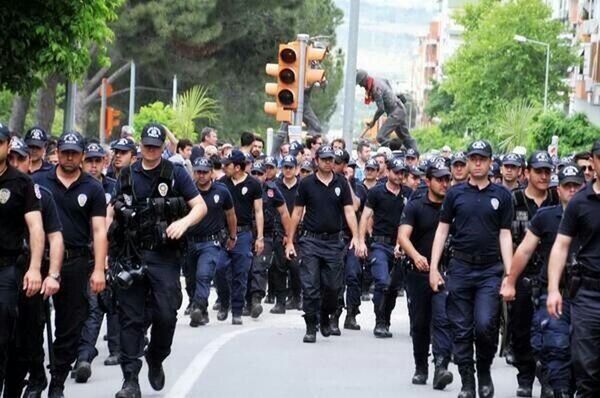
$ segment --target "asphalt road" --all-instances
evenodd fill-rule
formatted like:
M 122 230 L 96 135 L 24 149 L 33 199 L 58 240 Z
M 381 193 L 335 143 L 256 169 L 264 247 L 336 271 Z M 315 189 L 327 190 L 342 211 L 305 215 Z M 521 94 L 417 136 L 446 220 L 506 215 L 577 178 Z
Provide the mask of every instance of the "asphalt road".
M 460 380 L 456 367 L 450 366 L 456 380 L 443 391 L 432 390 L 433 365 L 430 366 L 430 377 L 426 386 L 411 385 L 413 370 L 412 347 L 409 335 L 408 318 L 405 297 L 400 297 L 392 318 L 393 339 L 377 339 L 371 334 L 375 321 L 371 303 L 363 302 L 358 320 L 362 327 L 360 331 L 342 330 L 342 336 L 325 338 L 318 334 L 316 344 L 303 344 L 304 324 L 300 311 L 289 311 L 284 315 L 269 314 L 270 305 L 263 305 L 266 311 L 256 320 L 245 317 L 243 326 L 231 326 L 231 316 L 224 322 L 216 321 L 216 312 L 210 311 L 210 324 L 191 329 L 188 317 L 183 316 L 184 305 L 181 309 L 171 355 L 165 362 L 166 382 L 164 390 L 159 392 L 153 391 L 147 380 L 147 369 L 144 363 L 140 376 L 143 397 L 241 397 L 250 398 L 287 397 L 291 398 L 334 397 L 401 397 L 405 398 L 456 397 L 460 389 Z M 120 367 L 105 367 L 102 362 L 108 354 L 105 342 L 99 340 L 98 347 L 100 354 L 93 364 L 93 374 L 86 384 L 77 384 L 70 378 L 64 392 L 67 397 L 112 397 L 122 384 Z M 514 397 L 516 388 L 516 369 L 506 365 L 502 358 L 496 358 L 492 371 L 497 397 Z M 539 396 L 539 385 L 535 385 L 534 396 Z M 212 292 L 211 301 L 216 298 Z

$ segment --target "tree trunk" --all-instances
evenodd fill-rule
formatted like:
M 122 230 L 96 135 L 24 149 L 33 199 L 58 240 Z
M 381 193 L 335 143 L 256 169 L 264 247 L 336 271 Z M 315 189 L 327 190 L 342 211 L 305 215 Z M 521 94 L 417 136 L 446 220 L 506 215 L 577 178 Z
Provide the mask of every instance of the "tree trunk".
M 30 94 L 24 95 L 15 94 L 12 99 L 11 116 L 9 122 L 9 130 L 21 136 L 24 132 L 25 120 L 29 107 L 30 99 Z
M 39 89 L 37 93 L 36 114 L 36 122 L 38 126 L 42 128 L 50 135 L 52 132 L 52 125 L 54 120 L 56 107 L 56 90 L 60 77 L 56 72 L 48 76 L 45 81 L 45 86 Z

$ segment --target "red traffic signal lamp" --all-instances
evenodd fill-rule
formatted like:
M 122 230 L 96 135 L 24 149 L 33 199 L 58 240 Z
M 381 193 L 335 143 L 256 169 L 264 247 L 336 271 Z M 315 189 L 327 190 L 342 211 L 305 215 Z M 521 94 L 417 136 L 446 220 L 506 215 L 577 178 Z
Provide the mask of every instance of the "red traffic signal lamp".
M 299 82 L 300 42 L 293 42 L 286 44 L 280 44 L 278 54 L 278 63 L 274 64 L 270 63 L 266 65 L 266 73 L 277 78 L 277 83 L 267 83 L 264 90 L 267 94 L 275 97 L 276 102 L 265 102 L 264 107 L 264 111 L 269 114 L 275 115 L 278 121 L 292 121 L 292 111 L 296 109 L 298 105 L 297 103 Z

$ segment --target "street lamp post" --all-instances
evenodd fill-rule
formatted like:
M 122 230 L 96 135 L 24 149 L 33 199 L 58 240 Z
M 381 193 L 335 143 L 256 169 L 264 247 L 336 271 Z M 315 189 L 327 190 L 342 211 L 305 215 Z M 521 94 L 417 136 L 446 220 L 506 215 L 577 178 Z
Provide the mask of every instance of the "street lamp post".
M 523 43 L 529 42 L 535 44 L 542 45 L 546 47 L 546 62 L 545 77 L 544 100 L 544 113 L 547 109 L 548 87 L 549 74 L 550 52 L 550 45 L 547 43 L 527 38 L 521 35 L 515 35 L 513 40 Z

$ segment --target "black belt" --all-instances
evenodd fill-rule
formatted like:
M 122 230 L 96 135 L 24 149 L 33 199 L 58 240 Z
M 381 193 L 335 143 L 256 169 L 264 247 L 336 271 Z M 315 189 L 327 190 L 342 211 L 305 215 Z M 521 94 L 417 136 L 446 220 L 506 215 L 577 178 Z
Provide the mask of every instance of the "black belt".
M 0 257 L 0 268 L 1 268 L 18 265 L 17 264 L 17 256 L 4 256 Z
M 581 287 L 585 288 L 586 289 L 600 291 L 600 279 L 596 278 L 586 277 L 588 276 L 582 276 L 581 279 Z
M 189 241 L 190 241 L 194 243 L 200 243 L 212 241 L 221 241 L 222 235 L 220 234 L 213 234 L 211 235 L 206 235 L 202 236 L 194 235 L 188 237 Z
M 308 231 L 304 231 L 302 236 L 312 238 L 328 241 L 338 240 L 338 241 L 343 239 L 343 234 L 342 232 L 332 233 L 316 233 Z
M 243 232 L 252 231 L 252 226 L 248 225 L 244 226 L 237 226 L 236 231 L 239 233 Z
M 85 247 L 86 248 L 66 248 L 64 252 L 64 255 L 63 260 L 67 260 L 79 257 L 86 256 L 90 254 L 90 252 L 89 248 Z
M 394 243 L 395 242 L 391 237 L 382 235 L 376 235 L 371 237 L 372 242 L 377 243 L 387 244 L 389 245 Z
M 472 255 L 462 252 L 455 250 L 452 254 L 453 258 L 467 262 L 473 264 L 480 265 L 493 263 L 499 261 L 498 255 Z

